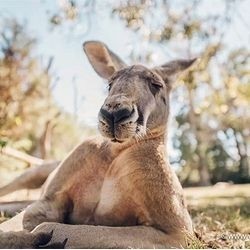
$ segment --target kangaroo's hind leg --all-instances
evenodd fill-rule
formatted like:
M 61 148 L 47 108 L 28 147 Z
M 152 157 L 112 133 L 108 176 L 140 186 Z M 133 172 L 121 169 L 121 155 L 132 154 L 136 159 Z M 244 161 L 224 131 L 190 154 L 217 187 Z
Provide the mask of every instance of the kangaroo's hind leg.
M 58 166 L 60 162 L 58 161 L 54 161 L 52 162 L 44 163 L 44 164 L 33 167 L 29 169 L 22 174 L 6 185 L 2 187 L 0 187 L 0 197 L 21 189 L 35 189 L 41 187 L 46 180 L 50 173 Z

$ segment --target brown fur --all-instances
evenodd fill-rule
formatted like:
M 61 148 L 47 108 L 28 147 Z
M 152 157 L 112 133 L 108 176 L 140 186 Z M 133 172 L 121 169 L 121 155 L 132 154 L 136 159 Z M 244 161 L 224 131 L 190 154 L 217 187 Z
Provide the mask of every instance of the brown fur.
M 8 194 L 21 189 L 35 189 L 41 187 L 46 180 L 49 174 L 58 166 L 60 162 L 56 161 L 53 161 L 36 166 L 32 167 L 16 178 L 8 184 L 2 187 L 0 187 L 0 197 Z
M 91 63 L 98 74 L 109 80 L 110 91 L 99 113 L 99 129 L 103 137 L 92 138 L 77 146 L 50 176 L 41 199 L 27 208 L 23 217 L 23 227 L 29 231 L 38 232 L 49 232 L 53 228 L 54 236 L 52 242 L 69 238 L 66 247 L 109 248 L 128 248 L 181 247 L 186 245 L 186 235 L 193 235 L 192 223 L 184 201 L 182 188 L 174 172 L 170 167 L 166 150 L 166 133 L 168 113 L 170 85 L 176 74 L 190 66 L 193 61 L 175 61 L 150 70 L 143 66 L 139 65 L 128 67 L 112 52 L 103 44 L 99 42 L 89 42 L 84 45 L 85 51 Z M 66 225 L 57 223 L 81 224 L 83 225 Z M 8 222 L 4 225 L 8 228 Z

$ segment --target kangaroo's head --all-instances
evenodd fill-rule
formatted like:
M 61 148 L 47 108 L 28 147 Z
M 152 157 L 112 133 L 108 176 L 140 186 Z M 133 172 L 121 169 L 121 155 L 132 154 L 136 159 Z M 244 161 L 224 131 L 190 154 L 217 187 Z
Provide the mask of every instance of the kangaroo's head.
M 123 142 L 132 138 L 139 140 L 153 131 L 165 132 L 169 110 L 169 93 L 171 89 L 171 85 L 178 74 L 188 68 L 196 60 L 180 60 L 172 61 L 161 66 L 150 69 L 140 65 L 127 66 L 124 62 L 103 43 L 96 41 L 89 41 L 84 43 L 84 50 L 90 62 L 94 69 L 100 76 L 108 81 L 109 87 L 109 93 L 102 106 L 99 113 L 99 129 L 102 135 L 109 138 L 114 142 Z

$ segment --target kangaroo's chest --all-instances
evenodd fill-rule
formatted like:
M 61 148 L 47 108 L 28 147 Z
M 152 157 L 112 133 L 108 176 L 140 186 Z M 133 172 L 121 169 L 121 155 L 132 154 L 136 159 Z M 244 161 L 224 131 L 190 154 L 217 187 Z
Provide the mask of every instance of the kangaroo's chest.
M 73 202 L 74 204 L 74 208 L 70 216 L 70 222 L 73 223 L 89 224 L 113 226 L 124 226 L 141 224 L 141 222 L 146 220 L 144 214 L 144 209 L 140 201 L 142 194 L 136 190 L 133 184 L 133 166 L 127 162 L 127 166 L 121 166 L 120 163 L 125 163 L 122 158 L 121 158 L 111 165 L 103 176 L 99 178 L 94 178 L 95 182 L 89 181 L 84 184 L 80 183 L 74 188 L 79 191 Z
M 99 225 L 116 226 L 122 226 L 134 225 L 138 224 L 137 218 L 136 205 L 128 185 L 127 188 L 121 185 L 121 181 L 117 178 L 108 177 L 104 179 L 102 188 L 100 194 L 100 198 L 96 208 L 94 212 L 94 217 L 95 223 Z

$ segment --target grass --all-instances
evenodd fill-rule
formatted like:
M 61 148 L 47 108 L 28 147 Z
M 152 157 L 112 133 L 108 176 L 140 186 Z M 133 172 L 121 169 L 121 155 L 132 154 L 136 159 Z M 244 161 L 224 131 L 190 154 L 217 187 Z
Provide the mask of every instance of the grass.
M 250 241 L 224 239 L 224 236 L 241 234 L 242 235 L 249 234 L 249 240 L 250 238 L 250 184 L 244 185 L 231 185 L 207 187 L 203 187 L 189 188 L 185 189 L 185 193 L 187 200 L 189 211 L 192 217 L 195 229 L 199 240 L 188 240 L 190 248 L 246 248 L 250 249 Z M 2 215 L 0 215 L 0 223 L 7 219 Z
M 193 220 L 196 232 L 200 240 L 191 244 L 191 248 L 246 248 L 250 249 L 250 185 L 230 185 L 232 186 L 220 187 L 216 187 L 194 188 L 185 190 L 188 203 L 188 207 Z M 234 239 L 234 240 L 227 239 L 232 235 L 237 238 L 240 234 L 243 237 L 248 234 L 248 241 Z

